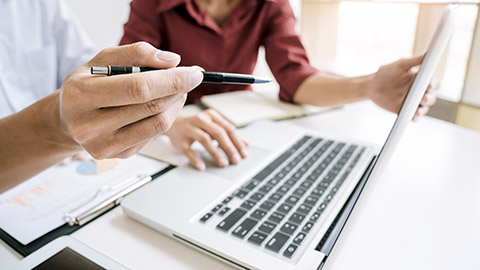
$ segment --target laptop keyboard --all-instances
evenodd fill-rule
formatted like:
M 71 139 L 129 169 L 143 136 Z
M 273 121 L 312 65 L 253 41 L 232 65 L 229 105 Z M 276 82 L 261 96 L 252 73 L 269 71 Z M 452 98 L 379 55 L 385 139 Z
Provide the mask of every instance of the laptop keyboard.
M 302 244 L 334 197 L 357 162 L 365 151 L 365 147 L 309 136 L 304 136 L 295 143 L 251 179 L 223 200 L 200 219 L 200 223 L 207 223 L 216 215 L 223 219 L 216 225 L 216 229 L 276 253 L 282 254 L 286 258 L 291 258 Z

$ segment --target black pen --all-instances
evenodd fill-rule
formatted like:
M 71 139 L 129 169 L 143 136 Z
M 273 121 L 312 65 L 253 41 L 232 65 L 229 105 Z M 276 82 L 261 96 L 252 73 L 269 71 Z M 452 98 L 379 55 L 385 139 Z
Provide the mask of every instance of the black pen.
M 271 80 L 251 75 L 245 74 L 227 73 L 211 72 L 207 72 L 203 71 L 204 76 L 203 83 L 215 83 L 238 84 L 245 84 L 266 83 L 271 82 Z M 124 74 L 136 73 L 148 71 L 157 70 L 156 68 L 141 67 L 111 66 L 105 67 L 91 67 L 91 74 L 96 75 L 103 75 L 110 76 Z

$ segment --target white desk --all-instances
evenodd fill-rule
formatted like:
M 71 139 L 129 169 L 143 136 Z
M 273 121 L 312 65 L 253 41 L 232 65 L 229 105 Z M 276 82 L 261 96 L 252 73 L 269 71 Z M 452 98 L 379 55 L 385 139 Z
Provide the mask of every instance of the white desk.
M 410 125 L 395 156 L 379 182 L 373 185 L 364 201 L 366 207 L 360 208 L 352 222 L 335 247 L 333 256 L 326 265 L 326 269 L 480 269 L 480 260 L 476 259 L 480 251 L 480 134 L 424 116 L 418 123 Z M 132 269 L 232 269 L 230 266 L 169 238 L 127 217 L 117 208 L 74 233 L 74 237 Z M 380 144 L 387 134 L 394 118 L 391 114 L 385 113 L 367 101 L 327 113 L 290 121 L 296 124 Z M 0 268 L 8 268 L 21 258 L 3 243 L 0 247 Z

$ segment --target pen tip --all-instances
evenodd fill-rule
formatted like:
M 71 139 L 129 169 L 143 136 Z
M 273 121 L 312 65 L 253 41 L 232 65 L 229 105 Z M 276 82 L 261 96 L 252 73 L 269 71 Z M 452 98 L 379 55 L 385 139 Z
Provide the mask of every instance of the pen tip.
M 273 81 L 269 79 L 260 78 L 256 78 L 255 81 L 255 83 L 269 83 Z

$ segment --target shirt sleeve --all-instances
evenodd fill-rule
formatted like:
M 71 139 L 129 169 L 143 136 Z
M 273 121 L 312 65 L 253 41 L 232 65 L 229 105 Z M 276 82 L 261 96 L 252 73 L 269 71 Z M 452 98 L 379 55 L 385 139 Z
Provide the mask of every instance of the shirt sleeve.
M 129 18 L 127 22 L 124 26 L 124 35 L 120 41 L 120 45 L 129 44 L 140 41 L 144 41 L 149 43 L 159 49 L 162 40 L 160 34 L 162 31 L 160 22 L 160 18 L 156 12 L 156 1 L 150 0 L 133 0 L 130 5 L 131 6 Z
M 288 0 L 284 0 L 273 3 L 269 6 L 267 26 L 265 38 L 263 44 L 265 48 L 266 58 L 268 64 L 280 87 L 279 98 L 288 102 L 293 102 L 294 95 L 301 83 L 308 77 L 318 72 L 318 70 L 310 65 L 305 49 L 302 44 L 299 36 L 295 30 L 296 20 Z
M 77 68 L 89 61 L 96 53 L 93 43 L 73 14 L 69 10 L 65 3 L 62 1 L 56 0 L 56 6 L 53 25 L 56 45 L 58 69 L 57 82 L 57 88 L 59 88 L 67 75 Z

